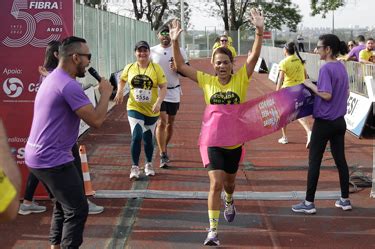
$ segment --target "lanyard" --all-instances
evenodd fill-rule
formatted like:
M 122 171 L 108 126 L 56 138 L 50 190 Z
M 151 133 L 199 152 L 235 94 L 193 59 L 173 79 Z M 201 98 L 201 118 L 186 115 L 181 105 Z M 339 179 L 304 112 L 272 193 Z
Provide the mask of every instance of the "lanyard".
M 142 75 L 145 75 L 150 63 L 151 62 L 149 62 L 145 70 Z M 138 74 L 141 75 L 140 70 L 139 64 L 137 63 L 138 70 Z

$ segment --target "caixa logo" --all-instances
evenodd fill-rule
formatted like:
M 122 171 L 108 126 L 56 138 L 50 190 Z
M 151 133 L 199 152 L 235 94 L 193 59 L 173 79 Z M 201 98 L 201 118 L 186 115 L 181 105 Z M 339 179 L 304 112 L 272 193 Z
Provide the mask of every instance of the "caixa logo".
M 23 88 L 23 84 L 21 80 L 13 77 L 14 78 L 8 78 L 4 81 L 3 86 L 4 93 L 9 97 L 14 98 L 16 98 L 21 95 L 22 92 L 24 87 Z
M 15 98 L 19 97 L 22 93 L 24 89 L 24 87 L 22 82 L 19 78 L 11 77 L 13 78 L 8 78 L 4 81 L 3 86 L 4 93 L 9 97 L 11 98 Z M 31 93 L 34 92 L 38 92 L 40 84 L 41 83 L 30 83 L 27 89 L 27 91 Z

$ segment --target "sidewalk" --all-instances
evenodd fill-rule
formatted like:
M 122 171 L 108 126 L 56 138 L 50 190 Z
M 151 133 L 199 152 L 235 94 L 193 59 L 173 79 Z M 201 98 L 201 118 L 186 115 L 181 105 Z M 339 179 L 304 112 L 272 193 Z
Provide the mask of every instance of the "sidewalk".
M 334 200 L 316 200 L 317 214 L 310 216 L 291 212 L 291 206 L 300 200 L 267 201 L 263 200 L 236 200 L 237 215 L 234 223 L 226 223 L 222 213 L 219 224 L 219 238 L 223 248 L 335 248 L 339 249 L 352 248 L 375 248 L 374 209 L 375 200 L 369 198 L 370 188 L 366 188 L 351 195 L 353 210 L 346 212 L 334 207 Z M 179 191 L 187 193 L 208 191 L 209 183 L 207 172 L 202 166 L 197 143 L 203 111 L 205 106 L 201 90 L 196 83 L 182 79 L 183 92 L 182 101 L 175 125 L 175 133 L 168 149 L 171 159 L 171 167 L 167 169 L 158 169 L 159 155 L 156 147 L 154 164 L 156 171 L 156 176 L 150 178 L 143 175 L 139 181 L 129 181 L 130 162 L 130 131 L 124 106 L 117 106 L 110 112 L 103 128 L 90 130 L 80 138 L 79 143 L 86 145 L 89 166 L 94 189 L 101 193 L 101 190 L 142 190 Z M 208 225 L 207 208 L 207 201 L 202 199 L 150 199 L 136 198 L 128 199 L 120 198 L 116 199 L 98 198 L 92 201 L 106 208 L 102 214 L 89 216 L 85 229 L 83 249 L 124 248 L 146 249 L 169 248 L 187 249 L 202 247 Z M 258 139 L 246 144 L 246 158 L 238 173 L 236 191 L 273 192 L 284 192 L 305 191 L 306 183 L 308 152 L 305 148 L 306 137 L 303 129 L 297 121 L 288 126 L 289 145 L 277 144 L 281 131 Z M 48 212 L 19 217 L 10 224 L 0 224 L 0 247 L 6 249 L 37 248 L 48 248 L 48 236 L 52 207 L 50 200 L 39 203 L 47 206 Z M 348 133 L 346 137 L 346 155 L 350 169 L 361 167 L 362 172 L 372 173 L 374 146 L 372 137 L 359 139 Z M 318 191 L 338 192 L 339 188 L 338 174 L 330 153 L 325 153 L 318 187 Z M 276 86 L 267 79 L 267 75 L 255 73 L 249 87 L 249 98 L 254 98 L 274 90 Z M 192 65 L 210 72 L 211 66 L 208 59 L 192 60 Z M 237 59 L 236 65 L 241 67 L 244 57 Z

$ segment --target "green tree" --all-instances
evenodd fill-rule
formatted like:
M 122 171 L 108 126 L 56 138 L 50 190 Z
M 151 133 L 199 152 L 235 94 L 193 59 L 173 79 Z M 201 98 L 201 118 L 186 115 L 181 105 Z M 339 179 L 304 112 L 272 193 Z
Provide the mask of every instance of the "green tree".
M 345 5 L 345 2 L 342 0 L 311 0 L 311 11 L 312 9 L 311 15 L 314 16 L 320 14 L 321 14 L 324 19 L 329 11 L 333 11 Z
M 165 20 L 171 19 L 174 18 L 180 18 L 181 12 L 181 7 L 180 0 L 169 0 L 169 9 L 165 18 Z M 190 5 L 186 2 L 184 0 L 184 9 L 183 14 L 184 12 L 184 18 L 185 26 L 184 28 L 188 29 L 191 25 L 190 21 L 191 11 Z
M 149 0 L 132 0 L 135 18 L 138 20 L 143 20 L 141 19 L 145 17 L 148 22 L 150 22 L 152 30 L 157 30 L 163 23 L 163 16 L 165 12 L 168 7 L 168 3 L 167 0 L 159 0 L 155 1 Z
M 146 20 L 151 23 L 152 30 L 156 30 L 167 20 L 173 18 L 180 18 L 180 10 L 181 8 L 179 0 L 132 0 L 133 7 L 135 18 L 138 20 Z M 184 13 L 185 23 L 189 23 L 191 10 L 189 5 L 185 1 L 184 6 Z
M 240 1 L 232 0 L 215 0 L 216 8 L 211 11 L 211 15 L 218 15 L 222 17 L 224 24 L 225 30 L 238 30 L 243 25 L 251 25 L 249 22 L 249 10 L 253 7 L 257 7 L 263 10 L 265 17 L 265 23 L 266 29 L 276 29 L 281 30 L 282 25 L 288 26 L 291 31 L 296 31 L 298 23 L 303 19 L 299 12 L 298 6 L 294 4 L 289 0 L 267 1 L 256 1 L 244 0 Z
M 84 4 L 88 6 L 95 7 L 96 5 L 105 10 L 107 10 L 107 8 L 106 1 L 100 0 L 83 0 L 83 2 Z M 82 1 L 80 0 L 76 0 L 77 3 L 81 3 Z

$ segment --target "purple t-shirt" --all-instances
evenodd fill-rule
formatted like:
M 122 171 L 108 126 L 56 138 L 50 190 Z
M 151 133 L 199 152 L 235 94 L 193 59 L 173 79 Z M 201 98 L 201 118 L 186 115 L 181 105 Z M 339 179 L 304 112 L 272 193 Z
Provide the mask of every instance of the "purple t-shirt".
M 315 97 L 313 109 L 313 117 L 328 120 L 334 120 L 345 115 L 347 111 L 347 101 L 349 93 L 349 81 L 347 72 L 345 66 L 341 62 L 338 61 L 334 62 L 329 62 L 323 65 L 320 69 L 317 83 L 317 87 L 319 92 L 326 92 L 331 94 L 332 98 L 328 101 L 325 100 L 318 96 Z
M 356 58 L 355 61 L 359 61 L 359 55 L 360 51 L 366 48 L 367 47 L 363 44 L 358 44 L 360 45 L 356 46 L 352 49 L 350 51 L 347 56 L 349 57 L 347 58 L 350 58 L 354 56 Z
M 63 69 L 57 68 L 45 78 L 39 89 L 35 99 L 33 120 L 29 138 L 25 150 L 25 161 L 28 167 L 35 168 L 51 168 L 74 160 L 71 150 L 77 140 L 79 129 L 80 118 L 76 115 L 75 111 L 80 108 L 91 103 L 78 82 L 65 72 Z

